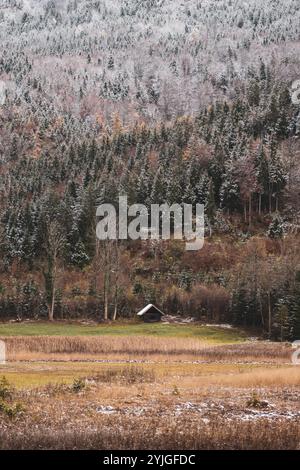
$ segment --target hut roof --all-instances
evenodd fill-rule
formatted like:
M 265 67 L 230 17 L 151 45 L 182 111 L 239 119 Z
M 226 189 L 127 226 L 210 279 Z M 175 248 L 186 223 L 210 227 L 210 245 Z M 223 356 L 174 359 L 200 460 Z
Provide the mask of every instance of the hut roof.
M 149 304 L 137 313 L 138 316 L 142 316 L 146 313 L 152 308 L 153 308 L 162 315 L 164 315 L 164 313 L 153 304 Z

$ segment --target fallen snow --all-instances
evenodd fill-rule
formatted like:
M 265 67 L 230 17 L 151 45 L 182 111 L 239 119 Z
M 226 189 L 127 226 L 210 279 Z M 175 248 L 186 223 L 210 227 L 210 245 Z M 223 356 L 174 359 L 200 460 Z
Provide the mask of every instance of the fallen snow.
M 99 407 L 98 407 L 96 411 L 99 413 L 104 414 L 113 414 L 117 412 L 117 410 L 111 406 L 101 406 Z
M 207 324 L 204 326 L 209 327 L 214 327 L 226 329 L 233 329 L 233 326 L 229 324 Z

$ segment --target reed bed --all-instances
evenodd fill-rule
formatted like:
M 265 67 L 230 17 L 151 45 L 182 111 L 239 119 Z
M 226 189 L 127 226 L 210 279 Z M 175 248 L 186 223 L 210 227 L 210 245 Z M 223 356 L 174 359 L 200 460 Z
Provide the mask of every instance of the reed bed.
M 271 389 L 279 387 L 295 387 L 300 386 L 300 371 L 299 366 L 292 366 L 290 367 L 274 368 L 268 369 L 264 368 L 260 370 L 256 368 L 248 372 L 244 370 L 238 373 L 235 372 L 223 373 L 219 370 L 219 374 L 213 373 L 207 376 L 199 376 L 192 381 L 199 386 L 213 386 L 239 388 L 269 388 Z
M 84 449 L 107 450 L 113 449 L 126 450 L 130 449 L 197 450 L 208 449 L 257 450 L 262 449 L 291 450 L 300 449 L 300 429 L 299 422 L 271 422 L 264 420 L 249 423 L 237 421 L 227 422 L 225 427 L 223 419 L 217 419 L 207 424 L 200 422 L 191 422 L 187 416 L 177 419 L 140 418 L 112 417 L 107 416 L 101 419 L 98 423 L 84 428 L 79 425 L 65 428 L 50 428 L 40 425 L 32 426 L 28 423 L 16 428 L 13 424 L 0 432 L 0 449 L 60 449 L 67 450 Z
M 121 336 L 77 336 L 73 337 L 65 336 L 61 337 L 57 336 L 36 336 L 32 337 L 24 336 L 5 338 L 7 350 L 7 357 L 9 361 L 18 361 L 22 360 L 29 361 L 41 361 L 54 360 L 69 361 L 84 360 L 88 361 L 101 360 L 137 360 L 158 359 L 162 357 L 166 360 L 169 356 L 172 361 L 186 356 L 195 358 L 203 345 L 201 342 L 193 339 L 175 338 L 158 338 L 146 336 L 123 337 Z
M 185 338 L 160 338 L 145 336 L 129 336 L 125 337 L 119 336 L 77 336 L 73 337 L 65 336 L 11 336 L 9 337 L 1 337 L 6 343 L 8 360 L 45 360 L 55 355 L 57 359 L 66 360 L 84 359 L 88 360 L 99 359 L 106 359 L 110 356 L 124 358 L 149 358 L 157 356 L 165 357 L 170 356 L 178 358 L 188 356 L 193 360 L 222 361 L 222 360 L 235 361 L 241 360 L 246 361 L 285 361 L 290 359 L 292 350 L 289 344 L 284 344 L 265 342 L 247 342 L 235 344 L 213 346 L 200 340 Z
M 158 353 L 164 354 L 183 353 L 197 354 L 203 345 L 201 342 L 193 339 L 177 338 L 158 338 L 146 336 L 93 336 L 77 336 L 73 337 L 67 336 L 17 336 L 13 337 L 1 337 L 6 343 L 8 354 L 20 352 L 37 352 L 49 354 L 69 353 L 90 354 L 100 354 L 125 353 L 134 355 L 141 353 L 153 354 Z

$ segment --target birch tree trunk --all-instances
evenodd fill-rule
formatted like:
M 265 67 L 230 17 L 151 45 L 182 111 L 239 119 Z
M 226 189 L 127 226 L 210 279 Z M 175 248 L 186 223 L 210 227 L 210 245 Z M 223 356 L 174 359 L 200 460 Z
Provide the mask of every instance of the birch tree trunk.
M 249 228 L 251 228 L 252 220 L 252 194 L 250 191 L 249 198 Z

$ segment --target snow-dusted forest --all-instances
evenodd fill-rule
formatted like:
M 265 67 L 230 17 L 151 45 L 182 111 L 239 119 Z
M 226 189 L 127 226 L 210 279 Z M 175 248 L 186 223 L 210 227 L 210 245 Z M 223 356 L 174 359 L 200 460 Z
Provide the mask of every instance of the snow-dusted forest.
M 73 316 L 92 315 L 98 318 L 130 314 L 145 301 L 158 301 L 166 310 L 215 321 L 224 320 L 261 328 L 269 334 L 291 336 L 300 325 L 299 225 L 300 143 L 300 105 L 291 99 L 292 84 L 300 78 L 300 0 L 126 0 L 0 0 L 0 175 L 1 209 L 0 243 L 1 255 L 0 312 L 3 317 Z M 103 200 L 113 201 L 126 192 L 131 203 L 196 202 L 205 204 L 208 240 L 206 249 L 190 259 L 173 241 L 165 248 L 148 244 L 119 246 L 103 258 L 95 243 L 95 207 Z M 219 245 L 219 236 L 223 241 L 223 249 Z
M 272 67 L 278 79 L 290 80 L 297 78 L 299 63 L 300 5 L 297 0 L 274 0 L 258 1 L 226 0 L 222 1 L 170 0 L 89 1 L 85 0 L 1 0 L 0 24 L 1 70 L 2 79 L 7 83 L 8 99 L 11 104 L 23 105 L 28 113 L 42 121 L 66 112 L 88 123 L 101 122 L 110 123 L 114 112 L 118 111 L 126 124 L 140 118 L 152 122 L 161 119 L 168 119 L 185 114 L 196 114 L 202 107 L 210 104 L 217 99 L 234 99 L 261 61 Z

